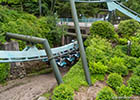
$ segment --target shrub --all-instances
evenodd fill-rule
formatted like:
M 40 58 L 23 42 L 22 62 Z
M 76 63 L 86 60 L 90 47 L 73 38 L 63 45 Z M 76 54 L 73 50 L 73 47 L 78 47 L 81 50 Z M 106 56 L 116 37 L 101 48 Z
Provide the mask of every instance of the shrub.
M 104 74 L 108 71 L 107 70 L 108 67 L 103 65 L 101 62 L 96 62 L 98 63 L 93 62 L 89 62 L 89 69 L 92 74 Z
M 128 81 L 128 86 L 132 88 L 134 94 L 139 95 L 140 95 L 140 77 L 138 76 L 132 76 Z
M 126 43 L 127 45 L 128 40 L 125 38 L 119 38 L 118 40 L 119 44 L 125 45 Z
M 113 100 L 114 96 L 115 98 L 116 96 L 114 92 L 111 88 L 107 87 L 105 87 L 100 91 L 99 92 L 97 95 L 96 100 Z
M 123 37 L 127 37 L 133 35 L 134 35 L 135 32 L 140 28 L 140 24 L 136 21 L 132 19 L 130 20 L 121 21 L 118 27 L 118 33 L 122 35 Z
M 114 89 L 116 89 L 116 87 L 120 87 L 121 86 L 123 82 L 123 78 L 121 77 L 122 76 L 116 73 L 112 73 L 108 76 L 107 83 L 108 85 Z
M 113 47 L 113 56 L 121 57 L 125 57 L 127 53 L 127 47 L 128 49 L 127 45 L 117 45 L 117 47 L 116 45 L 114 49 Z
M 57 21 L 57 17 L 55 16 L 49 16 L 37 18 L 36 16 L 29 14 L 28 14 L 24 12 L 20 12 L 13 10 L 11 10 L 5 7 L 1 6 L 0 7 L 0 35 L 5 33 L 6 32 L 16 33 L 26 35 L 34 36 L 43 38 L 47 38 L 49 42 L 52 45 L 50 46 L 55 45 L 60 43 L 61 37 L 65 32 L 64 29 L 66 28 L 59 27 L 56 25 Z M 5 41 L 4 39 L 0 41 L 2 41 L 2 42 L 6 42 Z M 21 46 L 23 49 L 23 43 L 22 41 L 22 46 Z
M 109 72 L 116 73 L 123 75 L 128 75 L 128 69 L 125 65 L 124 59 L 119 57 L 116 57 L 116 55 L 113 59 L 112 57 L 108 63 L 108 68 Z
M 110 23 L 106 21 L 96 21 L 98 22 L 94 22 L 90 28 L 90 31 L 91 35 L 98 35 L 104 38 L 109 38 L 110 40 L 113 36 L 114 38 L 115 33 L 115 29 L 113 25 Z
M 96 62 L 100 62 L 99 61 L 103 63 L 103 64 L 107 63 L 107 61 L 112 51 L 112 49 L 111 44 L 105 39 L 100 38 L 102 37 L 96 36 L 92 38 L 92 39 L 88 41 L 87 40 L 85 41 L 89 42 L 88 47 L 86 49 L 87 58 L 88 62 L 94 62 L 92 61 Z
M 74 90 L 69 86 L 65 84 L 61 84 L 61 85 L 57 87 L 54 89 L 52 99 L 55 100 L 75 100 L 73 98 L 74 94 Z
M 139 59 L 138 59 L 134 57 L 128 56 L 126 56 L 124 57 L 125 61 L 125 65 L 126 65 L 128 69 L 132 70 L 134 68 L 139 65 Z
M 138 57 L 140 57 L 140 44 L 137 42 L 133 42 L 131 46 L 131 56 Z
M 10 67 L 8 63 L 4 63 L 0 64 L 0 82 L 3 82 L 7 77 L 8 76 Z
M 128 87 L 123 84 L 121 87 L 117 87 L 117 91 L 116 89 L 118 95 L 122 97 L 122 96 L 127 97 L 129 97 L 133 95 L 133 92 L 131 87 Z
M 140 76 L 140 65 L 138 65 L 134 70 L 134 75 Z

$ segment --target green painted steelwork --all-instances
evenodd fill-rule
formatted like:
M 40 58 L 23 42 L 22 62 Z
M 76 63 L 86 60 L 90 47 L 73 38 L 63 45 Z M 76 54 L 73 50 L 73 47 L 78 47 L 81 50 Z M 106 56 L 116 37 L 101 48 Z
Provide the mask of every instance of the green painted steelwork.
M 39 2 L 39 13 L 41 17 L 42 15 L 42 1 L 41 0 L 37 1 Z
M 85 50 L 84 49 L 83 42 L 80 30 L 78 18 L 77 14 L 74 0 L 70 0 L 71 7 L 73 18 L 74 19 L 75 27 L 77 35 L 77 39 L 79 44 L 80 53 L 81 57 L 84 70 L 85 74 L 86 80 L 91 87 L 92 84 L 89 71 L 87 62 L 86 57 Z
M 21 51 L 6 51 L 0 50 L 0 63 L 4 63 L 21 62 L 32 61 L 41 60 L 47 62 L 48 62 L 48 58 L 46 53 L 45 50 L 39 50 L 35 47 L 37 46 L 31 45 L 33 46 L 26 46 L 25 49 L 24 49 Z M 78 47 L 77 41 L 73 41 L 75 42 L 66 45 L 55 48 L 52 48 L 51 50 L 53 54 L 56 59 L 57 64 L 60 66 L 61 65 L 57 63 L 60 63 L 57 58 L 61 56 L 62 57 L 64 56 L 68 58 L 69 57 L 65 55 L 68 55 L 71 51 L 72 55 L 71 53 L 71 58 L 68 59 L 72 59 L 74 55 L 74 57 L 78 58 L 75 56 L 77 56 L 79 55 L 75 52 L 78 51 L 79 45 Z
M 130 17 L 131 18 L 135 19 L 136 21 L 140 22 L 140 14 L 139 14 L 136 12 L 130 9 L 124 5 L 118 2 L 119 1 L 121 0 L 74 0 L 74 2 L 85 3 L 105 3 L 103 2 L 107 3 L 108 8 L 109 12 L 109 17 L 108 21 L 110 21 L 111 20 L 112 12 L 116 10 L 118 10 L 124 14 Z M 66 1 L 70 1 L 68 0 L 63 0 Z M 125 1 L 127 2 L 128 0 Z
M 22 35 L 10 33 L 6 33 L 6 36 L 9 38 L 13 38 L 14 39 L 26 41 L 32 43 L 36 43 L 43 44 L 44 47 L 47 55 L 50 63 L 53 69 L 56 79 L 58 83 L 59 84 L 63 83 L 63 81 L 59 70 L 55 60 L 53 56 L 52 52 L 47 39 L 40 38 L 24 35 Z

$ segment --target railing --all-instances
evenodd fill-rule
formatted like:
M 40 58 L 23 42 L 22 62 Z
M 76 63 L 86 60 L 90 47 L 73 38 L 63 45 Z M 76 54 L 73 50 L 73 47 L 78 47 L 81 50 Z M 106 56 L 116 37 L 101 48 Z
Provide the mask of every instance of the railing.
M 140 14 L 139 14 L 132 10 L 122 4 L 121 4 L 118 2 L 107 2 L 108 7 L 109 11 L 112 11 L 117 9 L 118 10 L 128 16 L 138 21 L 139 23 L 140 21 L 140 16 L 139 18 L 140 15 Z
M 104 21 L 106 19 L 102 18 L 82 18 L 78 20 L 80 21 L 78 22 L 89 22 L 90 23 L 101 20 Z M 60 18 L 60 21 L 63 22 L 73 22 L 73 19 L 71 18 Z

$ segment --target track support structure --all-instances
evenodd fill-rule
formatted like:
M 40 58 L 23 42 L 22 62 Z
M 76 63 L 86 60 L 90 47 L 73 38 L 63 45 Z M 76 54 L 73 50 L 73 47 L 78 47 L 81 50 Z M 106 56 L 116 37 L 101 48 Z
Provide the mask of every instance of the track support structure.
M 86 80 L 90 87 L 92 84 L 89 71 L 87 61 L 85 52 L 83 44 L 82 36 L 81 35 L 79 24 L 77 13 L 75 5 L 75 0 L 70 0 L 71 9 L 74 21 L 76 31 L 77 35 L 77 39 L 79 44 L 80 53 L 81 57 L 84 70 L 85 74 L 85 76 Z
M 62 83 L 63 83 L 62 77 L 59 70 L 54 57 L 53 56 L 50 46 L 47 39 L 40 38 L 24 35 L 22 35 L 10 33 L 6 33 L 6 36 L 8 39 L 13 38 L 14 39 L 26 41 L 32 43 L 38 43 L 43 45 L 47 55 L 50 63 L 52 67 L 57 81 L 58 85 Z

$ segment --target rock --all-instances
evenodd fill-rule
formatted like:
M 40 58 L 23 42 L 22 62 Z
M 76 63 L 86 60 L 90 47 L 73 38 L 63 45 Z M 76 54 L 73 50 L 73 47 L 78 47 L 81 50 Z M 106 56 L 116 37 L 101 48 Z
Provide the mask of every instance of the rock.
M 47 98 L 45 97 L 40 97 L 36 100 L 47 100 Z

